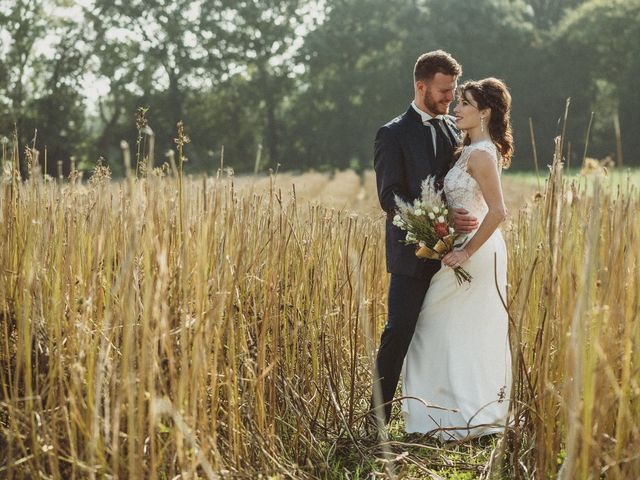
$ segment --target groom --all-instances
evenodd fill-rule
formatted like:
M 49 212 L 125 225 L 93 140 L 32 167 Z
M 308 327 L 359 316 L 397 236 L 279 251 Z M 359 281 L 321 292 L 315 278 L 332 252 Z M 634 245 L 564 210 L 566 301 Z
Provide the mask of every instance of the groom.
M 376 134 L 374 163 L 380 205 L 387 214 L 386 229 L 386 259 L 387 271 L 391 274 L 388 295 L 388 320 L 381 337 L 381 344 L 377 355 L 372 405 L 379 419 L 388 424 L 391 413 L 391 404 L 398 382 L 404 359 L 413 335 L 420 308 L 432 277 L 440 269 L 440 261 L 419 259 L 415 254 L 415 246 L 401 243 L 406 233 L 392 224 L 392 220 L 396 209 L 395 196 L 412 203 L 421 194 L 421 182 L 431 174 L 441 180 L 449 169 L 459 134 L 452 117 L 447 114 L 454 97 L 458 78 L 463 70 L 453 57 L 441 50 L 424 53 L 418 58 L 414 68 L 415 98 L 406 112 L 380 128 Z M 477 226 L 477 221 L 464 210 L 454 211 L 454 221 L 457 231 L 467 233 Z

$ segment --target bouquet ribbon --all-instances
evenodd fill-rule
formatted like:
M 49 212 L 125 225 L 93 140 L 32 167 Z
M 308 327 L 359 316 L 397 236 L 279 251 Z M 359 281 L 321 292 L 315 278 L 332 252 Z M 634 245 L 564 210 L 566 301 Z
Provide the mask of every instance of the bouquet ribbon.
M 437 241 L 435 245 L 432 247 L 423 246 L 418 248 L 416 252 L 416 256 L 420 258 L 425 258 L 430 259 L 439 260 L 447 253 L 453 250 L 453 247 L 455 239 L 454 235 L 447 235 Z

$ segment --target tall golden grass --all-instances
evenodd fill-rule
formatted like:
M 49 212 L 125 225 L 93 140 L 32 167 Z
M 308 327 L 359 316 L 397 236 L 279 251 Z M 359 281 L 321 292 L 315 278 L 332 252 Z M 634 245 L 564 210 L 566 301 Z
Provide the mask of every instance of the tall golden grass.
M 560 162 L 555 162 L 544 194 L 513 215 L 506 231 L 510 262 L 508 306 L 514 362 L 513 423 L 480 465 L 445 457 L 454 446 L 409 446 L 393 435 L 388 446 L 393 454 L 378 461 L 363 435 L 362 418 L 368 408 L 372 362 L 386 310 L 383 221 L 380 215 L 358 214 L 301 201 L 291 189 L 280 190 L 272 177 L 266 190 L 238 189 L 232 178 L 141 178 L 115 183 L 100 169 L 88 184 L 40 182 L 37 175 L 21 183 L 12 167 L 3 179 L 0 206 L 3 236 L 0 252 L 0 340 L 0 478 L 257 478 L 259 474 L 288 478 L 356 478 L 377 470 L 387 475 L 429 475 L 458 466 L 468 477 L 527 478 L 636 478 L 640 472 L 640 346 L 639 307 L 640 201 L 636 187 L 595 187 L 592 192 L 563 180 Z M 9 162 L 18 164 L 16 148 Z

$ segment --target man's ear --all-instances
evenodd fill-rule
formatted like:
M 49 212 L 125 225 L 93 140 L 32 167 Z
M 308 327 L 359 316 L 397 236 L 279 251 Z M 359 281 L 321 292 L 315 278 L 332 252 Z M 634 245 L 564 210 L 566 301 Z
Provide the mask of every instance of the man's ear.
M 419 80 L 415 82 L 416 88 L 416 90 L 419 91 L 423 91 L 427 88 L 428 84 L 429 83 L 423 80 Z

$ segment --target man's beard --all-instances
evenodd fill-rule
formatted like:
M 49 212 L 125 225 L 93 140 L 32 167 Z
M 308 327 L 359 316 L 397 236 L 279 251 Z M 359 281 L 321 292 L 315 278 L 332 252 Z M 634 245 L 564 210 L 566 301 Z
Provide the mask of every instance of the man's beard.
M 448 113 L 448 109 L 449 103 L 437 103 L 433 98 L 428 90 L 426 90 L 424 95 L 423 100 L 425 106 L 429 111 L 434 113 L 437 115 L 444 115 Z

